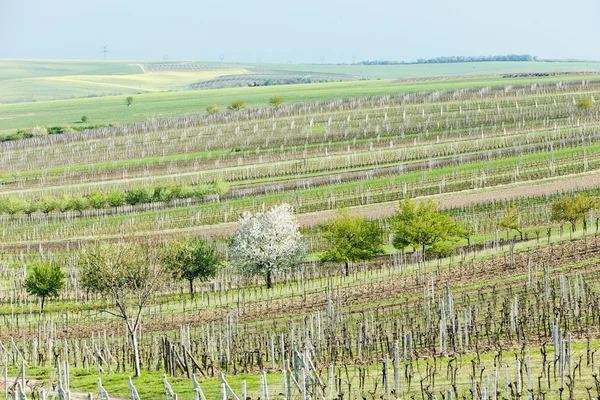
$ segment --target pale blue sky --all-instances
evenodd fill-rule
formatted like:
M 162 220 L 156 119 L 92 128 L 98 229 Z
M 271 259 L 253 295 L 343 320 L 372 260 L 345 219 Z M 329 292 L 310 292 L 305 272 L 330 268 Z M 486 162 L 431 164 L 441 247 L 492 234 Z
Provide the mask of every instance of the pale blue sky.
M 541 58 L 572 58 L 600 60 L 600 0 L 372 0 L 368 1 L 340 0 L 209 0 L 0 0 L 0 58 L 101 59 L 101 45 L 109 45 L 109 59 L 160 59 L 167 53 L 171 60 L 178 59 L 217 61 L 222 53 L 225 61 L 255 62 L 259 58 L 266 63 L 319 63 L 322 56 L 327 63 L 352 62 L 352 53 L 360 60 L 406 60 L 455 55 L 494 55 L 512 53 L 537 55 Z

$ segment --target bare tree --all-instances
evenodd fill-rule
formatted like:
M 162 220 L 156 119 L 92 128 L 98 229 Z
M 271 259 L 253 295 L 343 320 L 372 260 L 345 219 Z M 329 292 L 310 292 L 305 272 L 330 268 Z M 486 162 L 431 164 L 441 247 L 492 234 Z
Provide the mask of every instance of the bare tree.
M 160 261 L 161 246 L 142 245 L 126 242 L 114 243 L 98 243 L 85 249 L 79 263 L 80 276 L 83 287 L 90 292 L 99 293 L 112 301 L 112 308 L 107 308 L 102 311 L 124 320 L 134 349 L 135 369 L 135 376 L 140 377 L 140 363 L 137 337 L 142 319 L 144 307 L 162 286 L 168 273 L 166 268 Z

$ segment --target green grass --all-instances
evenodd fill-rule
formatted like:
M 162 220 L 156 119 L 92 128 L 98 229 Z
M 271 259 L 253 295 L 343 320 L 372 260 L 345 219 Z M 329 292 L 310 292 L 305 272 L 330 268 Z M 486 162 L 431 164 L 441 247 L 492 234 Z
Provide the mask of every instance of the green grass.
M 71 75 L 8 80 L 0 81 L 0 102 L 13 103 L 25 101 L 43 101 L 79 97 L 96 97 L 100 96 L 149 92 L 187 90 L 189 85 L 196 82 L 210 79 L 221 76 L 247 73 L 246 69 L 234 69 L 188 72 L 165 72 L 146 74 L 108 75 Z
M 389 80 L 328 83 L 296 85 L 253 87 L 165 93 L 153 93 L 136 95 L 132 107 L 126 107 L 124 103 L 125 96 L 117 96 L 97 98 L 86 98 L 30 103 L 8 104 L 0 105 L 0 132 L 12 132 L 19 128 L 26 128 L 38 125 L 47 126 L 79 124 L 81 116 L 86 115 L 89 119 L 88 124 L 124 124 L 163 118 L 203 113 L 207 104 L 216 103 L 223 110 L 234 100 L 243 99 L 248 106 L 265 106 L 272 95 L 282 95 L 288 103 L 356 97 L 475 87 L 500 86 L 538 82 L 555 82 L 582 78 L 577 76 L 557 77 L 504 79 L 487 77 L 467 78 L 421 82 L 397 82 Z M 594 75 L 585 79 L 599 79 L 600 75 Z

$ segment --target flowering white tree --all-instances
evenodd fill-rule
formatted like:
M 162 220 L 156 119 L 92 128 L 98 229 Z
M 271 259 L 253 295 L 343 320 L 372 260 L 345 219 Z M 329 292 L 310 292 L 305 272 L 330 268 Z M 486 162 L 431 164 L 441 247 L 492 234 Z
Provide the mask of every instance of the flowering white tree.
M 248 275 L 264 275 L 266 280 L 267 288 L 272 288 L 273 273 L 291 269 L 300 266 L 306 252 L 306 247 L 302 240 L 297 221 L 293 214 L 293 208 L 288 204 L 281 204 L 267 212 L 254 215 L 246 213 L 240 218 L 238 229 L 232 238 L 231 255 L 233 263 L 244 273 Z

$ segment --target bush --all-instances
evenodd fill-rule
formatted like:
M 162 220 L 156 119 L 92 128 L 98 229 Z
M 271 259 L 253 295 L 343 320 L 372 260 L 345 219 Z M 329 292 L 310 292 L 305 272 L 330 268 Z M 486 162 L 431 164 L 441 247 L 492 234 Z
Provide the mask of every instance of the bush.
M 228 106 L 228 110 L 237 111 L 246 108 L 245 102 L 242 100 L 237 100 L 232 103 L 232 104 Z
M 88 121 L 88 117 L 84 115 L 84 116 L 81 117 L 81 121 L 82 123 L 86 123 Z
M 48 135 L 62 134 L 73 130 L 69 127 L 54 126 L 52 127 L 48 127 L 47 129 Z
M 587 97 L 586 97 L 577 103 L 577 107 L 579 110 L 586 111 L 593 109 L 595 106 L 595 105 L 591 98 Z
M 53 197 L 49 196 L 43 196 L 39 201 L 39 210 L 46 214 L 48 214 L 58 209 L 59 205 L 57 199 Z
M 123 191 L 119 190 L 112 190 L 107 196 L 107 200 L 108 204 L 112 207 L 118 207 L 123 205 L 124 203 L 124 195 Z
M 39 126 L 35 126 L 32 130 L 32 132 L 31 133 L 33 137 L 39 137 L 48 136 L 48 130 L 44 127 Z
M 269 99 L 269 104 L 272 106 L 278 106 L 284 103 L 284 99 L 283 96 L 274 96 Z
M 206 107 L 206 109 L 207 113 L 212 114 L 219 112 L 219 108 L 217 104 L 210 104 L 210 105 Z
M 87 198 L 80 196 L 75 196 L 69 200 L 71 210 L 77 211 L 81 213 L 84 210 L 90 207 L 90 204 Z
M 107 201 L 106 196 L 103 192 L 98 190 L 92 193 L 88 196 L 88 201 L 90 206 L 95 209 L 101 209 L 105 207 Z

